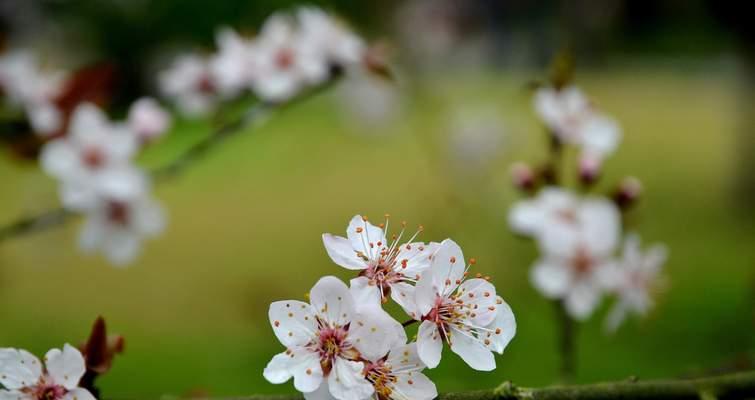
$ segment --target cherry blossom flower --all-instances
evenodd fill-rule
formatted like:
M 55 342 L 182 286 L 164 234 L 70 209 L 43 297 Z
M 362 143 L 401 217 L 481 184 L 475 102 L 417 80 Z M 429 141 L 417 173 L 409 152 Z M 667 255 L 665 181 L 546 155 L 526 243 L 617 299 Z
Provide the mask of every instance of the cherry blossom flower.
M 108 198 L 103 198 L 93 207 L 86 211 L 86 220 L 79 238 L 79 246 L 86 252 L 92 252 L 101 251 L 112 264 L 119 266 L 128 264 L 139 254 L 143 239 L 156 236 L 163 231 L 165 224 L 165 217 L 161 206 L 154 200 L 143 193 L 138 196 L 123 200 Z
M 252 84 L 255 92 L 261 99 L 273 102 L 278 102 L 287 100 L 308 86 L 322 82 L 328 77 L 329 71 L 326 55 L 316 47 L 308 45 L 297 27 L 295 19 L 288 15 L 278 13 L 269 17 L 264 24 L 260 34 L 256 41 L 257 47 L 257 74 Z
M 47 71 L 42 68 L 36 56 L 32 52 L 21 50 L 14 50 L 0 57 L 0 88 L 12 105 L 23 108 L 34 131 L 42 135 L 48 135 L 54 133 L 62 127 L 63 119 L 61 112 L 54 103 L 54 99 L 61 93 L 65 79 L 65 74 L 58 71 Z
M 374 388 L 364 375 L 365 359 L 375 359 L 387 353 L 389 346 L 404 335 L 400 324 L 380 313 L 370 313 L 380 305 L 356 307 L 350 289 L 336 277 L 327 276 L 319 280 L 310 293 L 310 304 L 293 300 L 275 302 L 270 306 L 269 317 L 275 335 L 288 350 L 273 357 L 265 369 L 263 374 L 268 381 L 277 384 L 283 383 L 293 378 L 295 388 L 303 393 L 306 399 L 318 399 L 332 397 L 339 400 L 359 400 L 371 397 L 374 393 Z
M 41 156 L 41 165 L 47 173 L 61 181 L 61 196 L 64 206 L 73 210 L 81 210 L 91 208 L 98 200 L 99 196 L 105 196 L 119 200 L 124 200 L 136 195 L 142 191 L 144 183 L 143 175 L 131 166 L 131 160 L 138 148 L 137 138 L 125 124 L 111 123 L 100 109 L 90 104 L 81 104 L 73 114 L 68 135 L 50 142 L 44 147 Z
M 160 88 L 164 95 L 172 99 L 182 113 L 191 116 L 201 116 L 213 110 L 217 100 L 217 84 L 213 81 L 208 59 L 196 54 L 186 54 L 178 57 L 168 69 L 161 72 L 158 78 Z
M 410 238 L 402 243 L 405 231 L 405 223 L 397 236 L 389 240 L 386 233 L 389 226 L 389 219 L 380 227 L 372 225 L 365 216 L 355 215 L 347 227 L 346 238 L 323 233 L 323 240 L 327 253 L 335 263 L 347 269 L 360 271 L 360 276 L 351 281 L 351 287 L 358 291 L 365 291 L 364 296 L 379 299 L 385 302 L 390 297 L 410 315 L 415 314 L 414 299 L 414 284 L 422 272 L 430 266 L 430 257 L 437 248 L 437 243 L 412 242 L 423 228 L 421 228 Z
M 324 56 L 329 64 L 345 68 L 361 64 L 365 55 L 367 47 L 361 38 L 345 27 L 343 23 L 317 7 L 309 7 L 300 7 L 297 12 L 300 34 L 306 46 L 311 47 Z
M 578 200 L 572 193 L 557 187 L 546 187 L 539 191 L 535 198 L 518 202 L 511 209 L 509 213 L 509 226 L 518 234 L 529 237 L 536 237 L 542 230 L 550 219 L 562 214 L 569 213 L 576 207 Z
M 587 318 L 598 304 L 609 283 L 609 274 L 614 266 L 613 254 L 620 236 L 620 215 L 614 203 L 602 198 L 588 198 L 572 202 L 568 206 L 550 209 L 543 216 L 537 235 L 537 239 L 542 255 L 531 271 L 531 279 L 535 287 L 547 298 L 563 299 L 565 307 L 571 316 L 581 320 Z
M 139 138 L 142 143 L 146 143 L 152 141 L 161 136 L 169 129 L 172 121 L 171 115 L 164 109 L 160 105 L 154 98 L 145 97 L 139 99 L 131 105 L 128 115 L 128 124 L 131 129 Z
M 615 331 L 621 324 L 629 313 L 634 313 L 641 316 L 646 314 L 653 305 L 651 293 L 659 283 L 659 276 L 662 266 L 667 258 L 667 251 L 665 246 L 659 244 L 653 246 L 644 253 L 640 246 L 640 238 L 635 234 L 629 234 L 625 240 L 622 258 L 613 272 L 614 285 L 613 290 L 618 296 L 617 302 L 606 319 L 606 329 L 611 332 Z
M 44 359 L 45 365 L 43 366 L 39 359 L 25 350 L 9 348 L 0 348 L 0 382 L 6 388 L 0 391 L 0 398 L 6 399 L 31 400 L 95 400 L 94 396 L 86 389 L 79 387 L 79 382 L 85 372 L 85 363 L 82 355 L 76 348 L 66 343 L 62 349 L 53 349 L 47 352 Z
M 376 400 L 431 400 L 437 397 L 438 393 L 435 385 L 422 371 L 425 367 L 418 354 L 416 342 L 407 344 L 399 344 L 391 348 L 386 356 L 368 363 L 365 368 L 365 374 L 367 379 L 374 387 Z
M 254 79 L 257 68 L 257 55 L 255 42 L 244 38 L 231 28 L 221 28 L 216 35 L 216 40 L 218 47 L 218 52 L 210 58 L 209 66 L 213 81 L 220 95 L 226 98 L 233 97 L 249 87 Z
M 432 265 L 422 276 L 417 285 L 415 296 L 418 313 L 416 319 L 422 321 L 417 336 L 417 346 L 419 358 L 431 369 L 439 364 L 444 342 L 472 368 L 481 371 L 491 371 L 497 366 L 492 352 L 501 354 L 515 334 L 516 324 L 512 310 L 496 293 L 495 287 L 485 279 L 479 278 L 466 279 L 466 271 L 475 262 L 470 259 L 470 264 L 466 265 L 460 248 L 453 240 L 445 239 L 433 256 Z

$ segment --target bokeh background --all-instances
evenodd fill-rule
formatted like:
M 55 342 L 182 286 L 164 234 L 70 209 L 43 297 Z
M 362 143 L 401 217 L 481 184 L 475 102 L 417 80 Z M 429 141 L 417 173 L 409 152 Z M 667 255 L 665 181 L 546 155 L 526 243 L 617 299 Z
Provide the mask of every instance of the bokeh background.
M 537 254 L 532 243 L 514 238 L 506 224 L 508 208 L 520 197 L 509 181 L 508 167 L 514 160 L 544 160 L 545 136 L 531 106 L 529 83 L 544 77 L 553 54 L 567 47 L 576 56 L 576 81 L 604 110 L 620 120 L 625 134 L 619 153 L 609 160 L 597 191 L 609 192 L 620 178 L 631 174 L 641 179 L 646 190 L 628 222 L 647 242 L 666 242 L 671 255 L 666 267 L 668 284 L 648 319 L 630 321 L 614 335 L 604 335 L 601 324 L 608 304 L 578 330 L 578 381 L 685 376 L 751 366 L 755 349 L 755 196 L 753 121 L 754 58 L 752 29 L 746 24 L 747 7 L 710 1 L 506 1 L 312 1 L 342 15 L 367 37 L 386 40 L 392 48 L 398 80 L 387 94 L 340 87 L 275 115 L 265 126 L 239 134 L 179 178 L 156 189 L 171 218 L 164 236 L 149 242 L 138 261 L 124 270 L 111 267 L 104 259 L 82 255 L 76 247 L 77 224 L 0 243 L 0 345 L 25 348 L 39 354 L 64 342 L 83 342 L 95 317 L 104 315 L 112 331 L 125 335 L 128 348 L 101 383 L 107 397 L 150 397 L 204 393 L 216 396 L 294 391 L 290 385 L 272 386 L 261 377 L 266 362 L 280 350 L 265 316 L 270 301 L 302 298 L 321 275 L 351 276 L 328 259 L 319 236 L 324 232 L 343 234 L 348 220 L 357 212 L 377 218 L 385 213 L 424 226 L 423 241 L 454 238 L 495 284 L 517 315 L 518 333 L 493 373 L 474 372 L 448 351 L 440 367 L 427 373 L 443 391 L 487 388 L 509 379 L 523 385 L 545 385 L 557 380 L 558 355 L 552 306 L 528 284 L 528 271 Z M 211 48 L 215 29 L 224 24 L 252 34 L 267 14 L 297 3 L 276 0 L 207 2 L 203 0 L 115 1 L 5 1 L 0 4 L 0 17 L 7 40 L 35 45 L 51 58 L 74 65 L 107 61 L 117 66 L 119 87 L 112 101 L 114 114 L 141 93 L 153 93 L 156 68 L 176 49 Z M 57 206 L 56 184 L 33 164 L 4 155 L 0 160 L 0 223 Z M 213 120 L 179 120 L 169 135 L 143 156 L 143 166 L 163 165 L 211 130 Z

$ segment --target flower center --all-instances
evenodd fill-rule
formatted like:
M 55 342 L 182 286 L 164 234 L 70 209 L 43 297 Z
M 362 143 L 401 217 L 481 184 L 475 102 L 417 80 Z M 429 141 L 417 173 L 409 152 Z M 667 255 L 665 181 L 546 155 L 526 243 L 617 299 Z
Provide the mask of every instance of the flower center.
M 58 385 L 42 383 L 35 388 L 32 394 L 34 399 L 39 400 L 60 400 L 66 395 L 67 391 L 64 387 Z
M 316 343 L 316 351 L 319 353 L 321 366 L 324 374 L 327 375 L 332 369 L 336 357 L 349 358 L 356 358 L 358 355 L 347 339 L 348 331 L 348 325 L 345 327 L 334 328 L 326 327 L 321 329 L 318 333 L 318 343 Z
M 107 218 L 111 223 L 124 226 L 128 224 L 129 216 L 129 209 L 127 204 L 123 202 L 115 201 L 109 201 L 107 204 Z
M 572 260 L 572 267 L 577 274 L 580 275 L 586 274 L 592 271 L 594 265 L 594 261 L 583 247 L 580 247 L 577 252 L 575 256 Z
M 105 162 L 105 157 L 103 153 L 100 148 L 96 147 L 89 147 L 84 150 L 81 155 L 81 159 L 85 166 L 91 169 L 97 169 L 103 166 Z
M 373 386 L 378 400 L 386 400 L 390 399 L 393 392 L 392 385 L 397 382 L 397 377 L 393 375 L 390 367 L 386 365 L 384 361 L 381 360 L 376 362 L 368 364 L 365 369 L 365 374 L 366 378 Z
M 294 63 L 295 57 L 293 50 L 289 48 L 282 48 L 276 53 L 275 58 L 275 63 L 278 68 L 283 70 L 288 69 L 292 67 Z

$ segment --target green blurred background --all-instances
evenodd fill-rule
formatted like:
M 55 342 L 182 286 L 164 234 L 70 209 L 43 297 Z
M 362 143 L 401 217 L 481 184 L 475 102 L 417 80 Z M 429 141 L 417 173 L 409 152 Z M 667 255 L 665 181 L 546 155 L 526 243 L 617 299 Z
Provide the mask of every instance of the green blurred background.
M 83 255 L 75 248 L 78 223 L 0 244 L 0 344 L 43 354 L 48 348 L 83 341 L 96 315 L 104 315 L 112 331 L 124 334 L 128 347 L 101 383 L 105 397 L 179 395 L 200 391 L 215 396 L 294 391 L 291 385 L 272 386 L 262 378 L 262 368 L 282 348 L 273 335 L 266 316 L 270 301 L 302 298 L 321 275 L 332 274 L 347 280 L 353 275 L 330 262 L 319 238 L 323 232 L 343 234 L 349 219 L 358 212 L 376 218 L 386 213 L 425 227 L 420 239 L 438 241 L 450 236 L 462 246 L 466 256 L 478 258 L 477 271 L 489 275 L 516 314 L 519 331 L 492 374 L 473 371 L 447 350 L 440 367 L 427 373 L 443 392 L 491 387 L 507 379 L 523 385 L 547 385 L 557 380 L 558 355 L 552 306 L 528 284 L 528 269 L 538 254 L 532 243 L 514 238 L 506 224 L 507 210 L 519 196 L 509 182 L 508 165 L 517 160 L 543 160 L 545 138 L 531 107 L 527 83 L 544 75 L 546 62 L 564 41 L 547 41 L 538 34 L 567 27 L 578 61 L 577 81 L 598 104 L 621 122 L 625 136 L 618 154 L 609 160 L 597 192 L 608 192 L 619 179 L 629 174 L 641 178 L 646 191 L 638 208 L 630 213 L 629 228 L 640 233 L 646 243 L 665 242 L 671 250 L 666 269 L 668 284 L 651 315 L 642 321 L 632 320 L 612 336 L 603 333 L 601 323 L 608 303 L 578 329 L 578 381 L 682 376 L 751 365 L 755 344 L 755 231 L 752 193 L 746 188 L 752 180 L 749 73 L 747 35 L 726 18 L 734 12 L 709 9 L 704 1 L 683 19 L 656 12 L 641 18 L 627 14 L 626 5 L 602 34 L 589 41 L 592 28 L 563 22 L 582 21 L 556 2 L 532 14 L 532 7 L 511 1 L 482 33 L 500 45 L 479 65 L 435 68 L 410 63 L 411 56 L 400 52 L 400 115 L 387 123 L 364 123 L 349 117 L 336 89 L 276 114 L 265 126 L 237 135 L 176 180 L 155 189 L 169 213 L 169 227 L 163 236 L 147 243 L 141 257 L 127 269 L 115 269 L 102 259 Z M 224 22 L 251 31 L 264 16 L 287 2 L 228 2 L 228 8 L 198 2 L 138 2 L 131 12 L 122 2 L 45 2 L 41 13 L 100 43 L 124 43 L 123 47 L 91 46 L 90 54 L 114 60 L 128 58 L 123 74 L 148 83 L 150 75 L 137 67 L 140 55 L 157 51 L 136 39 L 133 52 L 120 53 L 131 36 L 146 36 L 134 27 L 155 26 L 153 42 L 191 39 L 209 45 L 214 27 Z M 56 206 L 56 184 L 33 165 L 4 157 L 0 161 L 0 222 Z M 499 147 L 481 164 L 463 154 L 449 129 L 449 120 L 459 109 L 493 108 L 503 124 Z M 384 32 L 401 47 L 392 16 L 403 3 L 325 3 L 370 32 Z M 213 121 L 180 120 L 168 136 L 143 156 L 143 166 L 163 165 L 211 130 Z M 529 47 L 541 42 L 549 44 L 516 59 L 517 37 Z M 109 12 L 122 26 L 96 16 Z M 154 16 L 149 10 L 175 10 Z M 381 18 L 367 18 L 374 9 Z M 120 91 L 124 104 L 130 92 Z

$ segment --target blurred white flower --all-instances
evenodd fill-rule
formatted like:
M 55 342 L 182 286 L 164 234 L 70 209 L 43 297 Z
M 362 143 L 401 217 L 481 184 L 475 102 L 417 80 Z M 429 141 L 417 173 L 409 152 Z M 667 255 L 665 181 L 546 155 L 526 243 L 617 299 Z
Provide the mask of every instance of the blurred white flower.
M 403 242 L 405 230 L 404 225 L 396 237 L 389 241 L 387 235 L 389 220 L 383 225 L 387 231 L 373 225 L 359 214 L 351 219 L 346 231 L 347 238 L 323 233 L 323 240 L 327 253 L 335 263 L 347 269 L 360 271 L 360 277 L 351 280 L 352 290 L 365 292 L 358 295 L 376 299 L 378 303 L 387 301 L 389 296 L 409 314 L 416 318 L 414 302 L 414 284 L 419 278 L 421 273 L 430 267 L 430 258 L 437 248 L 437 243 L 412 242 L 422 229 Z
M 330 64 L 346 68 L 362 63 L 366 50 L 366 46 L 363 40 L 343 25 L 343 23 L 317 7 L 301 7 L 297 10 L 297 14 L 301 38 L 304 42 L 306 47 L 311 47 L 324 56 L 325 60 Z
M 557 201 L 564 201 L 568 197 L 551 196 L 551 201 L 543 202 L 547 211 L 534 218 L 537 222 L 535 232 L 542 255 L 531 271 L 532 284 L 547 298 L 563 299 L 565 307 L 569 314 L 576 319 L 586 319 L 595 309 L 608 287 L 610 274 L 615 262 L 613 256 L 620 234 L 620 214 L 614 203 L 602 198 L 590 198 L 573 201 L 569 206 L 553 207 Z
M 256 67 L 257 74 L 253 82 L 254 91 L 263 100 L 277 102 L 288 100 L 308 85 L 312 85 L 322 82 L 328 77 L 329 67 L 325 54 L 317 48 L 308 44 L 303 38 L 302 34 L 297 28 L 296 21 L 289 15 L 278 13 L 272 15 L 265 21 L 260 34 L 256 41 L 257 48 Z
M 86 252 L 102 252 L 112 264 L 120 266 L 130 263 L 139 254 L 143 239 L 153 237 L 161 233 L 165 226 L 165 218 L 163 210 L 157 202 L 144 193 L 126 200 L 117 200 L 110 198 L 103 198 L 93 207 L 85 212 L 86 220 L 79 238 L 79 246 Z
M 457 169 L 467 172 L 479 172 L 487 167 L 501 151 L 505 136 L 504 124 L 497 110 L 491 107 L 479 107 L 458 110 L 453 114 L 450 123 L 449 152 Z
M 131 161 L 138 148 L 137 137 L 123 124 L 112 123 L 100 109 L 91 104 L 81 104 L 74 112 L 67 135 L 46 144 L 41 153 L 41 167 L 50 175 L 61 181 L 61 196 L 64 206 L 73 210 L 81 210 L 90 208 L 97 203 L 98 199 L 102 196 L 119 200 L 126 200 L 138 194 L 143 190 L 144 180 L 140 173 L 131 166 Z
M 658 244 L 643 252 L 640 246 L 640 238 L 635 234 L 629 234 L 625 240 L 622 258 L 613 271 L 612 282 L 614 286 L 612 288 L 618 296 L 618 300 L 606 319 L 606 329 L 611 332 L 615 331 L 621 324 L 629 313 L 634 313 L 642 316 L 646 314 L 653 305 L 651 293 L 659 283 L 659 276 L 661 269 L 667 258 L 667 251 L 665 246 Z
M 495 287 L 486 280 L 481 278 L 465 279 L 467 268 L 461 249 L 453 240 L 446 239 L 440 245 L 433 257 L 431 268 L 424 272 L 416 287 L 416 302 L 418 315 L 415 319 L 422 321 L 417 336 L 418 357 L 431 369 L 439 365 L 444 341 L 448 343 L 452 351 L 457 354 L 472 368 L 481 371 L 495 370 L 496 364 L 492 351 L 501 354 L 515 334 L 516 324 L 512 310 L 496 293 Z
M 275 335 L 288 350 L 273 357 L 264 370 L 264 377 L 272 383 L 281 384 L 293 378 L 295 388 L 303 393 L 306 399 L 319 399 L 332 397 L 339 400 L 361 400 L 373 397 L 374 388 L 364 375 L 365 364 L 363 359 L 375 359 L 387 353 L 392 343 L 406 339 L 400 324 L 382 314 L 369 314 L 373 307 L 362 308 L 357 312 L 354 300 L 348 287 L 337 278 L 329 276 L 320 279 L 310 292 L 310 304 L 292 300 L 276 302 L 270 305 L 269 316 Z
M 163 135 L 170 127 L 172 120 L 171 116 L 155 99 L 147 97 L 143 97 L 134 102 L 129 109 L 128 118 L 128 124 L 131 129 L 139 138 L 142 143 L 150 142 Z
M 556 218 L 560 215 L 571 213 L 574 208 L 578 206 L 578 199 L 571 192 L 555 187 L 546 187 L 539 191 L 535 198 L 521 201 L 515 204 L 512 207 L 509 213 L 509 224 L 512 230 L 521 235 L 529 237 L 537 237 L 545 226 L 551 219 Z
M 54 103 L 55 98 L 59 95 L 65 81 L 65 74 L 59 71 L 50 72 L 43 69 L 35 55 L 29 51 L 15 50 L 0 56 L 0 88 L 10 104 L 14 106 L 23 108 L 28 117 L 30 123 L 35 132 L 42 135 L 48 135 L 54 133 L 62 127 L 62 119 L 61 112 Z
M 399 344 L 391 349 L 386 356 L 370 362 L 366 365 L 365 372 L 367 380 L 374 386 L 376 398 L 387 400 L 431 400 L 436 398 L 438 394 L 435 384 L 421 372 L 425 367 L 418 355 L 416 342 L 407 344 Z
M 81 353 L 69 344 L 65 344 L 62 350 L 58 349 L 51 349 L 45 356 L 45 365 L 43 366 L 39 359 L 25 350 L 10 348 L 0 348 L 0 381 L 4 388 L 0 392 L 0 398 L 18 400 L 94 400 L 95 398 L 87 389 L 77 387 L 86 370 L 85 361 Z
M 218 52 L 210 58 L 209 65 L 213 80 L 220 95 L 226 98 L 232 97 L 249 88 L 255 78 L 257 70 L 257 49 L 254 41 L 243 38 L 234 30 L 226 27 L 219 30 L 216 35 L 216 40 L 218 47 Z
M 396 119 L 403 109 L 401 93 L 396 83 L 362 70 L 352 70 L 343 80 L 337 89 L 338 101 L 346 117 L 350 118 L 361 132 L 367 128 L 375 126 L 382 127 Z
M 175 59 L 171 66 L 160 73 L 158 79 L 161 92 L 174 101 L 181 112 L 190 116 L 200 116 L 212 111 L 217 101 L 217 89 L 213 80 L 208 60 L 204 57 L 194 54 L 184 54 Z
M 569 86 L 558 90 L 552 87 L 543 87 L 537 90 L 534 97 L 534 105 L 537 112 L 548 128 L 563 142 L 579 146 L 582 151 L 581 157 L 584 163 L 599 166 L 601 161 L 616 150 L 621 139 L 621 130 L 616 121 L 594 109 L 587 98 L 580 89 L 574 86 Z

